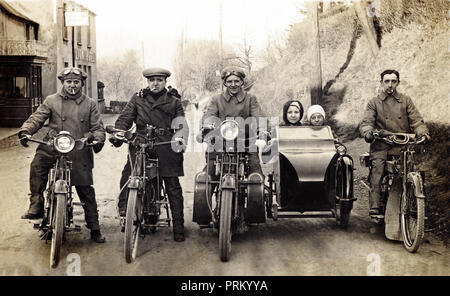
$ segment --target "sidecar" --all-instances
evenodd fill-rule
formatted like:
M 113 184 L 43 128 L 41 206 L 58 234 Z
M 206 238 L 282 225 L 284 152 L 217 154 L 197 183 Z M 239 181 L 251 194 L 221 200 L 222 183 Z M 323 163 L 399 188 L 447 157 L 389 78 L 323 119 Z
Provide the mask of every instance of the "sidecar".
M 266 209 L 269 218 L 276 220 L 280 218 L 322 218 L 326 217 L 335 218 L 338 224 L 343 228 L 347 227 L 353 203 L 356 199 L 353 192 L 353 160 L 347 153 L 345 146 L 335 141 L 331 128 L 327 126 L 280 126 L 277 130 L 277 134 L 270 150 L 262 155 L 266 173 L 265 198 Z

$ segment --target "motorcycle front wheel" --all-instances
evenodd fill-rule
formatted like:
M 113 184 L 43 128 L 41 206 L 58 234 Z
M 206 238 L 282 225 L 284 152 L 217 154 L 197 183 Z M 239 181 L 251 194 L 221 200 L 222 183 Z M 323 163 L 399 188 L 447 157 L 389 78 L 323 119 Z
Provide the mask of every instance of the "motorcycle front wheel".
M 230 256 L 231 250 L 231 237 L 232 235 L 231 230 L 232 210 L 233 192 L 228 189 L 224 189 L 222 193 L 220 204 L 220 212 L 219 235 L 219 241 L 220 257 L 222 261 L 228 261 Z
M 425 200 L 422 198 L 417 198 L 415 195 L 415 184 L 412 182 L 408 182 L 406 188 L 406 192 L 402 195 L 401 206 L 401 229 L 404 246 L 408 252 L 414 253 L 418 250 L 423 239 L 424 235 L 424 227 L 425 205 Z
M 65 194 L 55 194 L 54 198 L 54 202 L 56 202 L 56 205 L 54 215 L 54 221 L 52 229 L 52 234 L 50 256 L 50 266 L 53 268 L 57 267 L 60 257 L 60 251 L 63 237 L 66 214 L 66 210 L 67 200 Z
M 138 246 L 139 237 L 141 225 L 141 212 L 142 206 L 141 204 L 142 200 L 138 196 L 138 189 L 129 189 L 127 207 L 125 227 L 125 237 L 124 241 L 125 255 L 126 262 L 130 263 L 134 261 L 136 257 Z

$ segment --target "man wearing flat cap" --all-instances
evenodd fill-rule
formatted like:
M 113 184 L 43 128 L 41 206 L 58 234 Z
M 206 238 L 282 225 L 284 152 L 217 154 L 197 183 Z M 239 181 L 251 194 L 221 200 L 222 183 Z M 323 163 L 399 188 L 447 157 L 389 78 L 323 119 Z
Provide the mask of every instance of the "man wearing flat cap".
M 87 76 L 79 67 L 63 68 L 58 77 L 62 84 L 61 90 L 57 93 L 48 96 L 35 112 L 24 122 L 19 132 L 19 138 L 23 146 L 28 147 L 27 140 L 24 135 L 34 135 L 43 125 L 48 118 L 48 131 L 43 141 L 47 141 L 62 131 L 68 131 L 75 139 L 88 138 L 88 142 L 98 141 L 93 147 L 86 147 L 80 150 L 73 150 L 68 156 L 73 162 L 71 177 L 71 182 L 75 187 L 80 200 L 83 204 L 87 226 L 91 231 L 91 239 L 101 244 L 106 241 L 101 234 L 99 224 L 97 206 L 93 184 L 93 176 L 92 171 L 94 162 L 92 150 L 96 153 L 100 152 L 104 144 L 105 132 L 96 101 L 81 93 Z M 35 219 L 42 218 L 44 213 L 44 201 L 43 194 L 46 187 L 49 171 L 53 166 L 57 156 L 53 150 L 46 145 L 41 144 L 36 148 L 36 153 L 30 167 L 30 206 L 28 212 L 21 218 L 28 219 Z
M 166 86 L 167 79 L 171 74 L 168 70 L 154 67 L 143 70 L 143 76 L 147 79 L 148 87 L 142 89 L 132 96 L 115 123 L 115 128 L 125 130 L 130 129 L 135 122 L 136 126 L 136 131 L 138 135 L 145 136 L 147 124 L 157 128 L 156 138 L 156 142 L 172 141 L 174 136 L 180 126 L 177 122 L 182 124 L 181 131 L 186 144 L 189 134 L 183 108 L 179 99 L 174 96 L 173 93 L 167 91 Z M 157 157 L 159 161 L 159 171 L 160 175 L 164 181 L 165 189 L 168 195 L 173 221 L 173 226 L 174 240 L 178 242 L 184 241 L 184 217 L 182 189 L 179 180 L 179 176 L 184 176 L 183 161 L 183 156 L 184 148 L 176 150 L 170 145 L 162 145 L 153 148 L 149 153 Z M 128 191 L 125 189 L 121 191 L 118 204 L 120 216 L 126 216 L 127 199 Z M 124 187 L 131 173 L 131 167 L 129 158 L 122 172 L 122 176 L 120 182 L 120 188 Z M 130 145 L 129 147 L 133 162 L 136 155 L 136 148 Z M 110 140 L 116 147 L 122 145 L 115 138 L 111 137 Z

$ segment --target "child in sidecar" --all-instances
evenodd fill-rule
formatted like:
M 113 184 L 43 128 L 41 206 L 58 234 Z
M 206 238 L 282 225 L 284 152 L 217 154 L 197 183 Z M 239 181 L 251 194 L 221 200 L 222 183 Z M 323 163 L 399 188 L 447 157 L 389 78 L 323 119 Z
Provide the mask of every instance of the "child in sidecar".
M 303 116 L 304 112 L 304 110 L 303 106 L 299 100 L 289 100 L 284 104 L 283 109 L 283 122 L 279 124 L 282 126 L 301 126 L 301 120 Z

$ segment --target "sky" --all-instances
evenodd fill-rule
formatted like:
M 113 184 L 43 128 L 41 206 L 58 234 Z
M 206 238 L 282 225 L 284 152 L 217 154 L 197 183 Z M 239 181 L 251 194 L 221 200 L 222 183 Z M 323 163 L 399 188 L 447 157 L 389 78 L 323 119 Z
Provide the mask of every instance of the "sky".
M 123 52 L 127 49 L 136 49 L 143 58 L 144 67 L 159 66 L 172 69 L 172 58 L 183 32 L 186 39 L 206 39 L 219 40 L 220 2 L 222 6 L 222 33 L 223 43 L 238 45 L 243 44 L 244 36 L 255 51 L 263 50 L 269 37 L 285 36 L 290 24 L 296 23 L 302 20 L 302 15 L 298 12 L 298 8 L 304 0 L 157 0 L 74 0 L 96 13 L 97 47 L 97 59 Z

